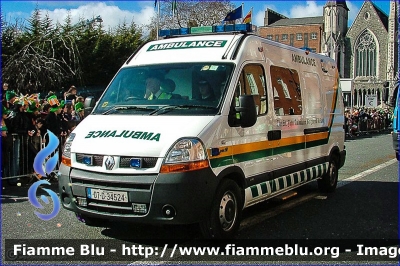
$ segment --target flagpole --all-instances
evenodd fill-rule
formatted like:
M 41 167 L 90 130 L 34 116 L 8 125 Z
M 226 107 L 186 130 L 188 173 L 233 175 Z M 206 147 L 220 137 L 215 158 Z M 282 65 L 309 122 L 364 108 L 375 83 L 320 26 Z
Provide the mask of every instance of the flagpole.
M 156 33 L 156 40 L 160 39 L 159 38 L 159 30 L 160 14 L 160 0 L 158 0 L 157 3 L 157 18 Z
M 241 19 L 243 22 L 243 16 L 244 6 L 244 2 L 242 2 L 242 6 Z

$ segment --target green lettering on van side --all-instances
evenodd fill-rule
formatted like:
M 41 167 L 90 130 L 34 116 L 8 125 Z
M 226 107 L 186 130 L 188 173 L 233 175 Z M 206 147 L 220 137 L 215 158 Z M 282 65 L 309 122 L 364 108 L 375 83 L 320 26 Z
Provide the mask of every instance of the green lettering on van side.
M 143 132 L 143 133 L 140 138 L 140 139 L 144 139 L 148 140 L 152 137 L 153 133 Z
M 106 138 L 104 137 L 122 138 L 120 137 L 127 138 L 140 139 L 152 141 L 159 141 L 161 136 L 161 133 L 146 132 L 129 130 L 121 130 L 123 131 L 116 130 L 112 131 L 108 130 L 106 131 L 89 131 L 85 138 Z

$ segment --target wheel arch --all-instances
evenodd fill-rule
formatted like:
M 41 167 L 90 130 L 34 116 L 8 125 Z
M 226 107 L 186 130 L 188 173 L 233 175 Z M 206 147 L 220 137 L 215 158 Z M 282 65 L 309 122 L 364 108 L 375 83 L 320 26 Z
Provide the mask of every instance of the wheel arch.
M 245 191 L 245 183 L 246 185 L 245 179 L 245 175 L 241 168 L 237 166 L 233 166 L 225 169 L 218 175 L 220 182 L 220 184 L 223 179 L 230 179 L 236 183 L 239 187 L 241 191 L 242 201 L 243 201 L 242 204 L 244 203 Z
M 335 146 L 331 148 L 329 155 L 327 159 L 328 162 L 332 160 L 331 159 L 335 160 L 338 166 L 341 165 L 341 161 L 340 150 L 338 146 Z

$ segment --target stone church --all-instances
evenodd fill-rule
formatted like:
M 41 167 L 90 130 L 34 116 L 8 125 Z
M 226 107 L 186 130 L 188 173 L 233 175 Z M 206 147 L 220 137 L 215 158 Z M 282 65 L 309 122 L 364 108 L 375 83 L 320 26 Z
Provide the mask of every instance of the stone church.
M 352 24 L 348 28 L 348 18 L 349 8 L 344 0 L 327 1 L 323 8 L 323 16 L 318 17 L 288 18 L 270 9 L 265 10 L 264 25 L 258 28 L 258 34 L 269 39 L 300 48 L 307 49 L 317 53 L 322 53 L 336 60 L 338 67 L 346 106 L 364 106 L 371 107 L 365 100 L 367 96 L 373 96 L 375 100 L 375 106 L 384 106 L 392 103 L 393 95 L 397 93 L 399 76 L 398 65 L 398 34 L 399 5 L 396 0 L 390 0 L 390 10 L 388 15 L 370 1 L 365 1 Z

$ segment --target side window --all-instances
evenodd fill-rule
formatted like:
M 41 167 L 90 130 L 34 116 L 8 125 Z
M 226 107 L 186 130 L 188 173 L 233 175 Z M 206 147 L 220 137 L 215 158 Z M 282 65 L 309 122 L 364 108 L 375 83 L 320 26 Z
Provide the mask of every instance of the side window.
M 277 116 L 290 115 L 301 115 L 303 111 L 302 105 L 302 98 L 299 77 L 297 70 L 281 67 L 275 66 L 271 66 L 271 79 L 272 87 L 274 98 L 274 111 Z
M 318 76 L 314 73 L 309 73 L 305 72 L 304 74 L 305 86 L 304 91 L 307 96 L 305 99 L 307 108 L 306 113 L 307 115 L 316 114 L 321 114 L 323 111 L 323 106 L 321 98 L 320 87 L 320 81 Z
M 267 102 L 265 82 L 265 76 L 262 65 L 249 64 L 244 67 L 241 73 L 238 83 L 236 87 L 236 91 L 235 96 L 242 95 L 253 95 L 257 108 L 257 114 L 262 115 L 266 114 L 268 109 Z M 238 105 L 237 101 L 235 105 Z

